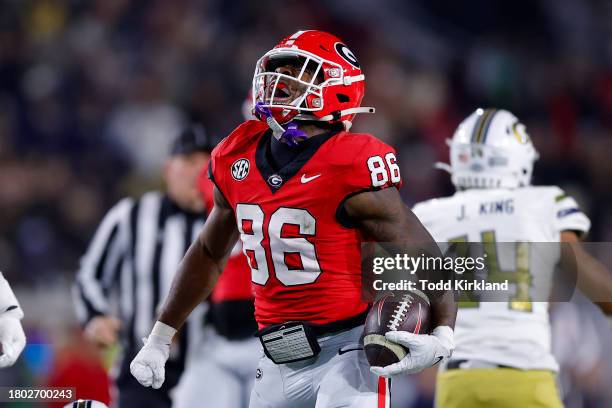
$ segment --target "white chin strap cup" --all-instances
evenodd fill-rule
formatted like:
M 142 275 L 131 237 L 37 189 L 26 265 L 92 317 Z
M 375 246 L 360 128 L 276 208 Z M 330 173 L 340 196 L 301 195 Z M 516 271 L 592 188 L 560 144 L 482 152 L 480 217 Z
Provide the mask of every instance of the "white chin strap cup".
M 342 116 L 360 113 L 375 113 L 375 108 L 371 107 L 358 107 L 338 111 L 340 112 L 334 115 L 330 114 L 322 117 L 321 118 L 317 118 L 311 115 L 299 115 L 294 119 L 299 120 L 326 121 L 330 121 Z M 347 120 L 343 120 L 344 129 L 347 131 L 352 127 L 352 122 Z
M 306 115 L 302 114 L 295 117 L 294 120 L 326 121 L 330 121 L 335 118 L 358 113 L 375 113 L 375 108 L 371 107 L 358 107 L 339 111 L 339 113 L 335 115 L 332 114 L 317 118 L 311 115 Z M 275 138 L 279 139 L 286 130 L 273 116 L 266 117 L 266 122 L 272 131 Z M 344 120 L 342 122 L 346 131 L 350 129 L 352 125 L 352 121 Z
M 375 113 L 375 108 L 371 107 L 358 107 L 356 108 L 352 108 L 339 111 L 339 114 L 335 115 L 330 114 L 315 120 L 322 121 L 329 121 L 334 119 L 334 117 L 341 117 L 347 115 L 355 114 L 360 113 Z
M 441 162 L 437 162 L 434 164 L 434 168 L 442 170 L 447 172 L 450 174 L 452 174 L 452 167 L 447 163 Z

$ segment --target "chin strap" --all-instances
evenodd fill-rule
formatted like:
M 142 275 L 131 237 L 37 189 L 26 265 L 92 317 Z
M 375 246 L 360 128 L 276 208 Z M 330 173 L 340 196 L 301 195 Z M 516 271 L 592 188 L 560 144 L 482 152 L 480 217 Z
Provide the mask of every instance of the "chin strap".
M 452 175 L 453 171 L 451 165 L 447 163 L 441 162 L 437 162 L 434 164 L 434 168 L 445 171 Z M 450 148 L 452 145 L 452 140 L 447 138 L 444 143 Z
M 279 124 L 277 120 L 273 116 L 269 108 L 263 107 L 263 103 L 259 102 L 255 104 L 255 112 L 260 115 L 266 118 L 266 122 L 272 131 L 274 138 L 291 146 L 297 146 L 297 144 L 308 137 L 306 133 L 298 129 L 298 124 L 292 121 L 286 124 L 286 128 Z
M 360 113 L 375 113 L 375 108 L 371 107 L 356 107 L 358 108 L 353 108 L 337 111 L 331 114 L 318 118 L 312 115 L 304 114 L 298 114 L 295 118 L 295 120 L 320 121 L 328 122 L 329 121 L 337 121 L 343 116 Z M 343 120 L 342 123 L 346 131 L 350 130 L 352 126 L 352 122 L 347 120 Z
M 339 111 L 333 113 L 314 120 L 323 121 L 328 121 L 336 119 L 336 120 L 343 116 L 348 115 L 360 113 L 375 113 L 375 108 L 371 107 L 357 107 L 355 108 L 351 108 Z
M 434 164 L 434 168 L 442 170 L 447 172 L 450 174 L 452 174 L 452 167 L 447 163 L 441 162 L 437 162 Z
M 375 113 L 375 108 L 371 107 L 357 107 L 334 112 L 334 113 L 318 118 L 314 116 L 305 114 L 300 114 L 294 119 L 299 120 L 322 121 L 328 121 L 339 120 L 342 116 L 360 113 Z M 352 122 L 347 120 L 343 120 L 342 123 L 344 127 L 345 131 L 349 131 L 352 126 Z
M 265 117 L 266 122 L 272 131 L 275 138 L 291 146 L 295 146 L 301 141 L 308 137 L 306 133 L 298 129 L 298 125 L 295 120 L 288 123 L 283 127 L 272 115 L 270 108 L 264 107 L 262 101 L 255 104 L 255 112 L 261 116 Z M 375 113 L 375 108 L 371 107 L 356 107 L 335 112 L 331 114 L 319 118 L 309 115 L 299 115 L 299 120 L 328 121 L 337 120 L 343 116 L 361 113 Z M 342 121 L 347 131 L 351 126 L 351 122 L 347 121 Z

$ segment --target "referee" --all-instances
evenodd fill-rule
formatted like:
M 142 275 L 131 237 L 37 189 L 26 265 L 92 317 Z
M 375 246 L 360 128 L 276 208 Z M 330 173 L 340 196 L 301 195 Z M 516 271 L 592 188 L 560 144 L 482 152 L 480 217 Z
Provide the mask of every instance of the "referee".
M 183 370 L 189 346 L 199 341 L 204 310 L 202 305 L 191 316 L 173 345 L 166 371 L 166 381 L 160 390 L 145 389 L 130 375 L 129 364 L 142 345 L 142 338 L 147 336 L 157 317 L 157 311 L 169 291 L 173 276 L 181 259 L 203 226 L 205 219 L 205 205 L 197 187 L 197 178 L 200 171 L 208 165 L 212 144 L 202 126 L 195 126 L 183 131 L 173 143 L 171 153 L 164 166 L 166 192 L 150 191 L 138 199 L 123 198 L 104 217 L 81 261 L 74 288 L 77 316 L 85 328 L 85 336 L 102 347 L 108 347 L 120 341 L 123 352 L 115 381 L 118 392 L 118 408 L 146 407 L 151 408 L 166 408 L 172 405 L 169 391 L 176 385 Z

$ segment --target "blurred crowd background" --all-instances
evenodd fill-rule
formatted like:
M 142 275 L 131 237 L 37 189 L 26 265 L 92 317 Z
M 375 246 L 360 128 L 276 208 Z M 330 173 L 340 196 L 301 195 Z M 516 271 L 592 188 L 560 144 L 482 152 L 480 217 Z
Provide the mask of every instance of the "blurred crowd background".
M 122 196 L 135 195 L 161 184 L 160 168 L 172 138 L 186 122 L 200 121 L 220 140 L 242 121 L 241 109 L 251 82 L 255 61 L 281 38 L 305 27 L 328 30 L 343 38 L 356 54 L 366 75 L 365 106 L 376 106 L 377 114 L 359 116 L 354 129 L 374 134 L 397 147 L 405 185 L 402 193 L 408 204 L 431 197 L 453 193 L 447 175 L 433 168 L 432 163 L 449 159 L 445 142 L 461 119 L 479 106 L 510 109 L 524 122 L 541 155 L 535 171 L 535 184 L 557 184 L 574 194 L 594 222 L 589 241 L 612 241 L 612 29 L 612 2 L 605 0 L 522 0 L 504 1 L 468 0 L 453 2 L 442 0 L 226 1 L 218 0 L 2 0 L 0 6 L 0 269 L 22 294 L 32 340 L 40 338 L 39 344 L 57 344 L 56 337 L 66 338 L 73 320 L 68 291 L 79 259 L 104 212 Z M 19 369 L 22 376 L 34 378 L 52 364 L 55 349 L 28 347 L 30 357 L 38 363 Z

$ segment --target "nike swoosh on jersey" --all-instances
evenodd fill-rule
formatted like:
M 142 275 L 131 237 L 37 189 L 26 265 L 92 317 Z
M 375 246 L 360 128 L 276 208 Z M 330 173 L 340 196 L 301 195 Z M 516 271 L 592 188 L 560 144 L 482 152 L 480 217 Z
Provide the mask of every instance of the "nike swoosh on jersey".
M 303 174 L 301 177 L 301 183 L 307 183 L 321 176 L 321 174 L 319 174 L 309 177 L 306 176 L 306 174 Z

